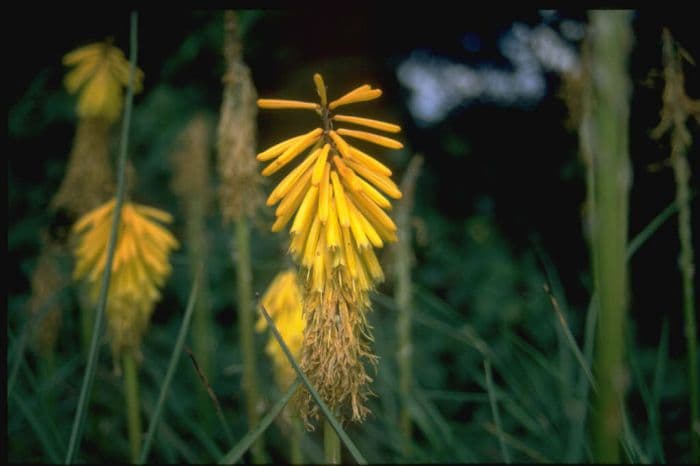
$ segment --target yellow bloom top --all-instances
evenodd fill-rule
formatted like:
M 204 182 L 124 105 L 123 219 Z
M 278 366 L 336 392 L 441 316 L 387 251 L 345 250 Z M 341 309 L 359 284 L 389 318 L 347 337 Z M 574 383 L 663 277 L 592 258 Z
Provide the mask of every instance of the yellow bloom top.
M 80 93 L 77 109 L 79 117 L 102 117 L 111 122 L 116 121 L 121 113 L 123 102 L 123 88 L 128 85 L 130 64 L 120 49 L 111 45 L 111 41 L 107 40 L 80 47 L 70 52 L 63 57 L 63 65 L 75 67 L 65 76 L 64 83 L 67 89 L 71 94 Z M 137 68 L 134 83 L 134 91 L 139 93 L 142 89 L 143 71 Z
M 298 360 L 300 359 L 305 324 L 302 312 L 303 299 L 301 286 L 298 281 L 296 269 L 289 269 L 277 275 L 267 289 L 260 302 L 271 317 L 293 356 Z M 273 361 L 275 369 L 275 373 L 278 383 L 283 390 L 297 377 L 295 371 L 274 336 L 271 334 L 265 349 Z M 256 324 L 256 330 L 260 332 L 267 328 L 267 320 L 261 315 Z
M 138 349 L 155 303 L 160 297 L 159 289 L 172 270 L 167 258 L 173 249 L 179 247 L 177 240 L 164 228 L 153 220 L 168 223 L 172 222 L 171 215 L 161 210 L 125 201 L 122 207 L 120 223 L 113 261 L 107 304 L 107 320 L 114 353 L 118 354 L 123 349 Z M 97 303 L 107 260 L 108 245 L 116 198 L 82 216 L 72 227 L 72 233 L 78 237 L 74 251 L 76 263 L 73 275 L 75 279 L 83 279 L 88 282 L 90 300 Z
M 374 157 L 353 146 L 348 139 L 358 139 L 391 149 L 399 149 L 404 146 L 397 140 L 368 131 L 336 126 L 350 124 L 396 134 L 401 128 L 394 124 L 362 117 L 335 113 L 336 109 L 344 105 L 376 99 L 383 93 L 365 84 L 329 103 L 321 74 L 314 74 L 314 80 L 321 104 L 293 100 L 271 99 L 258 99 L 258 107 L 266 109 L 304 109 L 316 111 L 321 118 L 321 126 L 306 133 L 278 143 L 258 154 L 257 160 L 270 163 L 261 171 L 264 176 L 272 175 L 293 162 L 301 153 L 306 153 L 303 161 L 287 173 L 267 198 L 267 206 L 277 205 L 272 231 L 280 231 L 293 219 L 290 231 L 292 239 L 289 249 L 295 259 L 311 273 L 314 291 L 322 292 L 334 269 L 340 266 L 345 280 L 363 291 L 370 289 L 375 282 L 383 280 L 384 275 L 372 248 L 382 248 L 384 243 L 397 241 L 396 226 L 386 212 L 392 208 L 388 198 L 399 199 L 402 193 L 390 178 L 392 171 Z

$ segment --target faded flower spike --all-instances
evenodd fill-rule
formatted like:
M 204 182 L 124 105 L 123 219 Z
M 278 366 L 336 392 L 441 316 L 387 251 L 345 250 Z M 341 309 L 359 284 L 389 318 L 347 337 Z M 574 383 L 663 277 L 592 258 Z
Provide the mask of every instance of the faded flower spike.
M 325 84 L 320 74 L 314 74 L 314 81 L 321 104 L 279 99 L 258 99 L 259 108 L 313 110 L 321 117 L 320 127 L 278 143 L 258 154 L 256 159 L 269 164 L 261 171 L 265 177 L 291 166 L 304 153 L 302 161 L 288 171 L 268 197 L 267 206 L 277 205 L 272 232 L 280 231 L 290 223 L 291 242 L 288 250 L 304 270 L 305 284 L 304 312 L 306 325 L 301 365 L 326 402 L 344 418 L 342 410 L 348 404 L 353 421 L 362 421 L 368 411 L 363 402 L 370 392 L 366 384 L 372 379 L 366 374 L 362 359 L 376 364 L 376 358 L 369 349 L 370 333 L 365 314 L 370 306 L 367 292 L 385 276 L 373 249 L 397 240 L 395 224 L 387 213 L 391 208 L 390 199 L 401 199 L 401 192 L 391 178 L 392 171 L 374 157 L 353 146 L 351 139 L 362 140 L 385 148 L 398 149 L 404 147 L 398 140 L 369 131 L 337 127 L 349 124 L 395 134 L 402 128 L 394 124 L 363 117 L 334 113 L 338 107 L 379 98 L 383 92 L 368 85 L 361 86 L 328 103 Z M 305 391 L 302 414 L 305 418 L 318 416 L 316 408 Z
M 110 122 L 116 121 L 121 113 L 123 102 L 123 88 L 128 86 L 130 64 L 120 49 L 112 45 L 111 40 L 102 41 L 78 48 L 70 52 L 63 57 L 63 65 L 75 67 L 65 76 L 64 83 L 70 94 L 80 93 L 77 109 L 79 117 L 102 117 Z M 142 91 L 143 71 L 137 68 L 135 73 L 134 92 Z
M 303 335 L 305 325 L 302 313 L 303 297 L 303 292 L 297 276 L 297 271 L 293 268 L 279 273 L 271 283 L 262 297 L 260 303 L 270 315 L 293 356 L 298 359 L 301 354 Z M 271 335 L 266 346 L 266 351 L 273 361 L 276 380 L 281 389 L 285 389 L 293 382 L 296 377 L 295 371 L 289 362 L 281 347 L 274 336 Z M 267 328 L 267 320 L 261 315 L 256 324 L 255 329 L 260 332 Z
M 115 359 L 124 350 L 138 351 L 143 334 L 147 327 L 155 303 L 160 297 L 160 289 L 172 270 L 168 260 L 170 252 L 180 246 L 172 234 L 153 220 L 168 223 L 172 222 L 171 215 L 161 210 L 125 201 L 122 207 L 121 218 L 112 266 L 112 272 L 108 295 L 106 312 L 109 334 Z M 112 200 L 87 213 L 74 224 L 72 231 L 77 238 L 75 249 L 76 264 L 73 275 L 75 280 L 82 279 L 87 280 L 91 302 L 97 303 L 107 260 L 109 238 L 116 200 Z

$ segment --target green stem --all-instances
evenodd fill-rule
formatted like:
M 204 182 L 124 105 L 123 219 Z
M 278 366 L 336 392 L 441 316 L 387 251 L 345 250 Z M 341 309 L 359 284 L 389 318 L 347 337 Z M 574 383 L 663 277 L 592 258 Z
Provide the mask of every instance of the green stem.
M 95 313 L 88 301 L 87 296 L 87 290 L 81 290 L 80 305 L 81 333 L 83 348 L 85 352 L 89 351 L 95 319 Z
M 242 383 L 245 396 L 249 430 L 254 428 L 259 422 L 256 364 L 254 348 L 254 326 L 251 259 L 250 254 L 250 236 L 248 220 L 245 216 L 240 216 L 235 222 L 236 256 L 239 318 L 239 333 L 243 363 L 243 372 Z M 260 464 L 265 462 L 264 447 L 264 437 L 261 435 L 251 448 L 254 463 Z
M 400 240 L 396 246 L 396 278 L 395 299 L 398 311 L 397 326 L 398 347 L 397 358 L 399 373 L 399 391 L 402 404 L 400 413 L 399 424 L 403 440 L 402 445 L 403 454 L 407 455 L 411 447 L 412 431 L 412 425 L 409 407 L 412 383 L 412 341 L 411 337 L 412 317 L 412 301 L 411 264 L 412 258 L 410 221 L 416 181 L 422 161 L 422 157 L 416 154 L 411 161 L 402 182 L 401 189 L 403 193 L 403 198 L 397 209 L 396 219 Z
M 590 45 L 587 67 L 588 74 L 583 98 L 584 114 L 581 124 L 582 146 L 591 171 L 588 183 L 593 271 L 595 287 L 599 297 L 600 306 L 596 336 L 595 373 L 599 389 L 596 396 L 597 408 L 592 426 L 594 457 L 597 462 L 615 463 L 620 461 L 619 445 L 622 428 L 622 407 L 626 382 L 626 369 L 624 363 L 624 328 L 627 305 L 627 269 L 626 265 L 628 206 L 628 197 L 631 181 L 628 146 L 630 83 L 627 70 L 632 40 L 631 13 L 627 11 L 595 11 L 590 13 Z
M 290 464 L 304 464 L 304 459 L 303 454 L 301 449 L 301 445 L 303 433 L 303 427 L 300 419 L 296 417 L 291 417 L 291 428 L 290 453 Z
M 138 463 L 141 446 L 142 425 L 140 413 L 138 371 L 137 365 L 132 351 L 128 350 L 124 353 L 122 358 L 124 378 L 124 388 L 127 413 L 128 434 L 132 464 Z
M 99 353 L 99 345 L 103 328 L 104 317 L 115 249 L 122 205 L 125 197 L 125 173 L 127 157 L 128 138 L 133 100 L 134 79 L 137 57 L 137 37 L 138 13 L 134 10 L 131 14 L 130 43 L 130 69 L 120 146 L 118 174 L 117 194 L 107 252 L 107 259 L 100 291 L 93 329 L 87 365 L 83 381 L 66 457 L 65 463 L 70 464 L 74 461 L 81 442 L 83 432 Z
M 326 464 L 340 464 L 340 441 L 338 436 L 331 425 L 328 420 L 324 420 L 324 460 Z

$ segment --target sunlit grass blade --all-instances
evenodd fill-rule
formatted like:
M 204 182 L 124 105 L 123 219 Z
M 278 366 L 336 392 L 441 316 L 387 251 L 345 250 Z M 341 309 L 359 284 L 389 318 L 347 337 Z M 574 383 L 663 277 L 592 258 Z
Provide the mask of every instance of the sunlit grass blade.
M 259 423 L 256 427 L 245 435 L 219 462 L 219 464 L 235 464 L 251 446 L 255 441 L 269 426 L 272 422 L 280 413 L 289 401 L 301 384 L 301 380 L 297 378 L 287 391 L 275 404 L 272 408 Z
M 340 438 L 341 440 L 358 464 L 367 464 L 366 460 L 346 433 L 340 424 L 320 397 L 318 393 L 300 368 L 280 334 L 276 326 L 263 305 L 261 303 L 260 309 L 275 337 L 282 348 L 286 356 L 290 362 L 326 418 Z
M 496 400 L 494 395 L 492 377 L 491 366 L 488 360 L 484 360 L 484 367 L 486 380 L 489 396 L 492 414 L 493 416 L 495 425 L 497 429 L 497 434 L 503 458 L 506 464 L 510 464 L 511 461 L 509 452 L 506 446 L 503 434 L 503 430 Z
M 135 71 L 137 58 L 137 37 L 138 13 L 134 10 L 131 14 L 130 43 L 130 68 L 120 146 L 116 200 L 108 246 L 106 264 L 99 296 L 88 360 L 69 442 L 65 463 L 70 464 L 74 462 L 81 441 L 91 393 L 99 351 L 99 344 L 101 337 L 112 266 L 122 205 L 124 201 L 126 184 L 125 177 L 129 129 L 133 102 Z
M 158 400 L 145 437 L 138 464 L 142 464 L 146 462 L 164 404 L 173 377 L 176 371 L 182 353 L 182 349 L 189 330 L 190 321 L 194 310 L 202 272 L 201 267 L 194 280 L 190 294 L 186 310 L 165 377 L 161 386 Z

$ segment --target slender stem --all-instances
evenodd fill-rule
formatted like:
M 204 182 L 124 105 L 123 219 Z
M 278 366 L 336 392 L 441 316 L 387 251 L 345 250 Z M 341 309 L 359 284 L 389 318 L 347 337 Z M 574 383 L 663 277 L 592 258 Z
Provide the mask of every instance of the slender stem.
M 85 352 L 89 351 L 95 319 L 95 313 L 88 301 L 87 296 L 87 290 L 81 290 L 81 296 L 79 310 L 80 308 L 81 329 L 81 333 L 83 348 Z
M 412 433 L 412 427 L 409 407 L 412 383 L 412 342 L 411 338 L 412 316 L 412 301 L 411 264 L 412 258 L 410 221 L 416 181 L 422 161 L 422 157 L 417 155 L 412 158 L 402 182 L 403 198 L 397 209 L 396 219 L 400 240 L 396 246 L 396 278 L 395 299 L 398 311 L 397 327 L 398 345 L 397 358 L 399 373 L 399 391 L 402 404 L 400 413 L 399 426 L 403 438 L 402 451 L 407 455 L 411 445 Z
M 291 428 L 290 453 L 290 464 L 304 464 L 304 459 L 303 454 L 301 449 L 301 445 L 303 433 L 303 427 L 299 418 L 293 417 L 291 420 Z
M 122 357 L 124 380 L 124 389 L 127 413 L 128 435 L 130 447 L 131 461 L 132 465 L 138 463 L 141 447 L 142 425 L 139 407 L 139 393 L 138 370 L 134 355 L 132 351 L 126 350 Z
M 125 174 L 129 129 L 133 99 L 134 80 L 137 57 L 137 37 L 138 13 L 134 10 L 131 14 L 130 54 L 130 69 L 120 146 L 117 193 L 107 252 L 107 259 L 96 312 L 86 370 L 81 390 L 66 457 L 65 463 L 70 464 L 74 461 L 81 441 L 99 353 L 99 344 L 103 328 L 104 317 L 115 249 L 122 205 L 125 197 Z
M 594 281 L 600 304 L 596 337 L 595 374 L 599 389 L 596 395 L 597 407 L 592 426 L 594 457 L 597 462 L 615 463 L 620 461 L 619 445 L 622 429 L 622 407 L 626 382 L 626 369 L 624 363 L 624 328 L 627 305 L 626 289 L 628 284 L 626 260 L 627 242 L 628 196 L 631 180 L 628 145 L 630 83 L 627 69 L 632 40 L 631 13 L 627 11 L 595 11 L 590 13 L 590 31 L 587 69 L 589 73 L 585 81 L 584 114 L 581 125 L 582 148 L 586 150 L 590 171 L 589 187 L 591 242 Z
M 250 253 L 250 236 L 248 219 L 242 215 L 235 222 L 236 256 L 239 318 L 239 333 L 243 363 L 243 372 L 242 383 L 245 396 L 249 430 L 257 425 L 259 420 L 256 364 L 254 346 L 254 327 L 251 260 Z M 265 463 L 264 450 L 264 438 L 262 434 L 251 449 L 254 463 Z
M 324 459 L 326 464 L 340 464 L 340 441 L 338 436 L 331 425 L 328 420 L 324 420 Z

